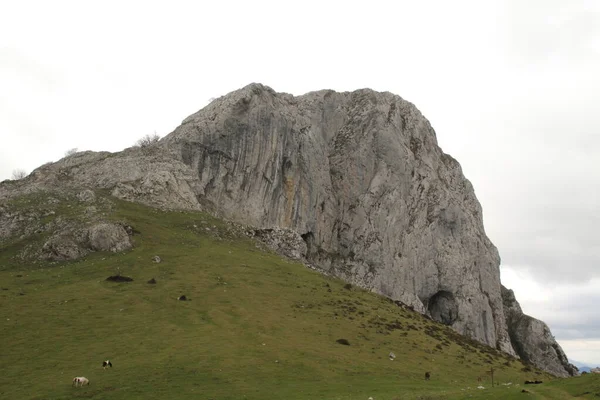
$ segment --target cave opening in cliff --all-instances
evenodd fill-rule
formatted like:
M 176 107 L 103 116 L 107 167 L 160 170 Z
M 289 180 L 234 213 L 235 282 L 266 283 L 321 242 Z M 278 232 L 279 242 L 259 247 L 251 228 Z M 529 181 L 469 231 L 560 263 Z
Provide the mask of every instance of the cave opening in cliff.
M 446 325 L 452 325 L 458 317 L 458 305 L 453 294 L 447 291 L 439 291 L 428 300 L 428 309 L 429 313 L 433 319 Z
M 309 260 L 312 253 L 312 250 L 314 242 L 314 236 L 312 232 L 313 231 L 309 231 L 301 235 L 301 237 L 304 241 L 306 243 L 307 249 L 306 256 Z

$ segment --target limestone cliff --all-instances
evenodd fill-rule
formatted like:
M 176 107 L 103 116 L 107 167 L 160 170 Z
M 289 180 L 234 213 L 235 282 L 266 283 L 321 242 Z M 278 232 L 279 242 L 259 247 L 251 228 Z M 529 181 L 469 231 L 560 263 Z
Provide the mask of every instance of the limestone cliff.
M 435 131 L 414 105 L 393 94 L 363 90 L 347 93 L 328 91 L 313 92 L 299 97 L 277 93 L 265 86 L 254 84 L 214 101 L 204 109 L 186 119 L 162 144 L 198 174 L 201 197 L 210 201 L 218 213 L 234 220 L 258 227 L 278 226 L 298 231 L 306 241 L 308 261 L 333 274 L 359 285 L 408 304 L 463 333 L 506 352 L 513 353 L 507 333 L 500 294 L 499 255 L 484 233 L 481 209 L 470 183 L 464 177 L 458 162 L 438 148 Z
M 515 297 L 513 291 L 502 286 L 502 297 L 509 335 L 514 348 L 520 358 L 554 375 L 564 377 L 573 376 L 578 374 L 577 367 L 569 363 L 568 359 L 564 352 L 551 333 L 549 328 L 544 322 L 523 313 L 520 306 Z
M 279 227 L 296 242 L 287 252 L 330 274 L 407 304 L 464 334 L 513 355 L 517 341 L 511 344 L 501 294 L 498 252 L 485 234 L 481 207 L 458 162 L 439 148 L 435 131 L 414 105 L 393 94 L 365 90 L 343 93 L 320 91 L 296 97 L 276 92 L 261 84 L 253 84 L 213 101 L 208 106 L 184 120 L 178 128 L 155 145 L 145 148 L 131 148 L 119 153 L 78 153 L 53 164 L 42 166 L 22 181 L 0 184 L 0 201 L 18 193 L 58 187 L 107 189 L 116 197 L 165 207 L 209 210 L 227 219 L 254 227 L 270 236 Z

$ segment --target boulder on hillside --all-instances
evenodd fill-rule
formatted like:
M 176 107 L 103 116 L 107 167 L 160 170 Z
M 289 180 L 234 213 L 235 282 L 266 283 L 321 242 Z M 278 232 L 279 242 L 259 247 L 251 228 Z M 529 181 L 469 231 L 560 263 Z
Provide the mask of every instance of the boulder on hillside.
M 71 224 L 66 224 L 60 227 L 44 244 L 41 249 L 41 258 L 54 261 L 64 261 L 75 260 L 88 254 L 92 251 L 101 251 L 120 252 L 131 248 L 132 246 L 129 236 L 123 227 L 117 224 L 105 222 L 101 222 L 86 228 L 74 228 Z
M 120 225 L 112 223 L 99 223 L 88 228 L 88 242 L 91 249 L 95 251 L 103 251 L 118 252 L 130 249 L 132 246 L 129 236 L 124 228 Z
M 91 190 L 89 189 L 85 189 L 77 194 L 77 197 L 80 201 L 85 202 L 94 202 L 96 199 L 95 193 Z
M 43 245 L 41 251 L 41 258 L 53 261 L 68 261 L 77 259 L 84 256 L 90 252 L 80 244 L 72 234 L 68 233 L 59 233 L 50 237 Z

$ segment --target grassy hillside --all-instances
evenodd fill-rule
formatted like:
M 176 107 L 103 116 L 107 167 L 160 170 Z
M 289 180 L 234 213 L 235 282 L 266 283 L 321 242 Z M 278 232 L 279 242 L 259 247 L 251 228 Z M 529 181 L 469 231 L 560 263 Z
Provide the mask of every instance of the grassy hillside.
M 600 396 L 600 382 L 596 375 L 550 382 L 549 376 L 524 366 L 521 362 L 458 336 L 454 332 L 384 298 L 320 274 L 260 249 L 252 239 L 233 233 L 228 224 L 201 213 L 163 211 L 113 199 L 103 202 L 107 218 L 133 226 L 135 249 L 124 253 L 94 253 L 78 261 L 61 263 L 20 261 L 16 256 L 26 244 L 42 243 L 48 232 L 3 243 L 0 248 L 0 353 L 3 366 L 0 382 L 0 399 L 290 399 L 407 399 L 518 398 L 561 399 L 590 392 L 585 397 Z M 71 197 L 61 199 L 50 218 L 79 218 L 80 204 Z M 11 202 L 9 209 L 36 207 L 48 203 L 45 195 L 37 194 Z M 92 382 L 88 388 L 71 388 L 71 379 L 76 376 L 85 376 Z M 128 283 L 107 282 L 106 277 L 120 273 L 135 279 Z M 498 385 L 492 388 L 487 372 L 493 367 Z M 525 379 L 544 380 L 543 385 L 521 385 Z M 115 367 L 105 371 L 100 364 L 109 358 Z M 431 381 L 424 381 L 424 372 L 431 371 Z M 153 263 L 152 257 L 159 254 L 163 262 Z M 393 362 L 387 357 L 391 351 L 397 356 Z M 189 301 L 177 301 L 179 295 L 185 295 Z M 350 345 L 339 344 L 337 339 L 346 339 Z M 146 283 L 154 277 L 157 284 Z M 524 387 L 532 393 L 520 393 Z

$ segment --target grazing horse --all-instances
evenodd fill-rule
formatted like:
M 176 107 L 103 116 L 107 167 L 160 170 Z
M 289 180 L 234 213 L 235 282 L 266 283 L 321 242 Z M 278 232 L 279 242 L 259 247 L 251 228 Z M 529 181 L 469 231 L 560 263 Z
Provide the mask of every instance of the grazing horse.
M 83 377 L 74 377 L 73 380 L 72 386 L 79 387 L 77 386 L 89 385 L 90 383 L 90 382 L 87 378 Z
M 431 374 L 430 372 L 426 372 L 425 375 L 425 380 L 430 380 Z
M 103 361 L 103 369 L 105 369 L 109 367 L 113 368 L 112 367 L 112 362 L 111 364 L 110 360 L 105 360 L 107 361 Z

